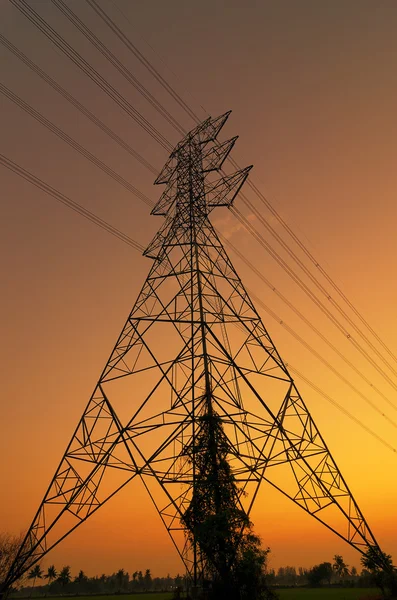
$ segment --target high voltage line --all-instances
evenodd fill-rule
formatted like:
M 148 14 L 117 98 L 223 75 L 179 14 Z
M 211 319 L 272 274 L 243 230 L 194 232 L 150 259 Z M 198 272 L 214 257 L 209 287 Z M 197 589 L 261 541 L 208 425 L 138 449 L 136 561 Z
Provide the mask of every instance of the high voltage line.
M 274 228 L 263 216 L 248 198 L 244 194 L 240 194 L 243 201 L 253 213 L 259 221 L 277 241 L 297 265 L 301 268 L 304 273 L 339 313 L 370 347 L 379 358 L 392 372 L 397 377 L 397 372 L 381 354 L 368 338 L 353 321 L 349 316 L 331 296 L 327 290 L 310 271 L 296 254 L 281 237 Z
M 232 211 L 237 217 L 237 218 L 252 235 L 256 240 L 270 255 L 313 302 L 327 317 L 342 334 L 348 339 L 361 355 L 367 359 L 368 361 L 389 384 L 397 391 L 397 385 L 358 342 L 354 339 L 344 326 L 318 298 L 312 291 L 263 237 L 261 233 L 248 220 L 237 208 L 232 207 Z
M 116 142 L 121 147 L 137 160 L 153 174 L 157 176 L 158 170 L 152 165 L 117 134 L 104 123 L 53 79 L 44 71 L 23 53 L 4 36 L 0 32 L 0 43 L 11 52 L 43 80 L 47 83 L 57 92 L 61 95 L 78 110 Z
M 63 141 L 69 145 L 112 178 L 150 207 L 155 204 L 146 196 L 105 163 L 99 159 L 67 134 L 50 121 L 6 87 L 0 83 L 0 92 L 15 104 L 47 128 Z
M 31 8 L 26 5 L 26 1 L 25 3 L 24 0 L 21 0 L 21 4 L 23 4 L 24 5 L 26 9 L 30 10 L 30 11 L 32 15 L 32 12 L 34 13 L 37 18 L 36 17 L 36 22 L 30 18 L 29 17 L 27 13 L 22 10 L 17 5 L 16 0 L 10 0 L 14 5 L 15 6 L 21 10 L 25 16 L 43 32 L 49 39 L 59 47 L 54 40 L 55 39 L 59 41 L 60 40 L 62 40 L 62 41 L 65 45 L 65 47 L 69 46 L 69 48 L 71 48 L 67 42 L 64 42 L 66 41 L 62 39 L 64 38 L 62 38 L 47 25 L 49 24 L 46 24 L 44 20 L 40 18 L 34 10 L 33 12 Z M 96 2 L 90 0 L 86 0 L 89 5 L 95 10 L 94 6 L 95 7 L 98 9 L 96 11 L 98 15 L 102 17 L 101 18 L 105 20 L 109 26 L 112 26 L 108 23 L 112 23 L 111 19 L 109 19 L 109 22 L 107 22 L 104 16 L 104 14 L 102 10 L 97 4 Z M 133 43 L 129 42 L 128 38 L 126 38 L 126 35 L 125 37 L 123 33 L 124 38 L 123 36 L 123 41 L 128 47 L 128 41 L 131 47 L 128 48 L 132 51 L 134 51 L 130 48 L 136 48 L 131 44 Z M 145 59 L 141 53 L 138 54 L 141 56 L 142 60 L 140 59 L 142 63 L 146 65 L 145 66 L 147 66 L 148 70 L 149 68 L 150 63 Z M 72 55 L 66 53 L 64 49 L 62 47 L 60 48 L 72 61 L 76 63 L 74 59 L 73 61 Z M 49 36 L 48 32 L 50 31 L 54 32 L 56 37 L 54 38 L 55 37 L 50 37 Z M 60 0 L 56 0 L 55 3 L 58 4 L 65 4 Z M 255 192 L 257 195 L 262 193 L 254 186 L 254 187 L 256 190 L 256 192 Z M 379 367 L 374 367 L 377 368 L 378 372 L 380 372 L 384 373 L 383 370 L 379 371 Z M 144 125 L 138 121 L 137 122 L 145 129 Z M 348 339 L 352 339 L 348 337 L 350 336 L 349 335 L 347 331 L 346 336 Z M 169 144 L 168 140 L 162 136 L 165 141 Z M 144 166 L 148 166 L 149 169 L 152 166 L 148 163 L 149 164 Z M 72 50 L 75 56 L 77 54 L 73 49 Z M 160 139 L 153 138 L 160 143 L 162 143 L 158 140 Z M 121 99 L 122 97 L 122 96 L 116 92 Z M 83 60 L 85 64 L 89 64 L 87 62 L 82 59 Z M 40 23 L 41 23 L 42 26 L 41 27 L 37 24 Z M 43 24 L 43 23 L 47 26 L 47 30 Z M 116 27 L 118 26 L 114 26 L 117 28 L 118 32 L 120 32 L 120 30 Z M 94 82 L 97 83 L 98 86 L 100 84 L 96 81 Z M 393 407 L 394 407 L 394 405 L 388 401 Z M 44 32 L 42 27 L 44 27 L 45 31 Z M 118 34 L 117 32 L 118 37 L 120 37 L 119 33 Z M 161 79 L 165 82 L 165 81 L 162 77 Z M 123 97 L 123 101 L 126 102 L 124 98 Z M 254 238 L 257 239 L 255 235 L 254 234 Z M 160 133 L 157 130 L 155 131 L 158 133 Z M 318 266 L 320 265 L 316 264 L 317 267 L 320 267 Z M 79 68 L 83 68 L 79 65 L 76 65 L 81 67 Z M 164 88 L 166 86 L 162 84 Z M 178 96 L 176 92 L 175 91 L 176 96 Z M 195 116 L 195 117 L 197 121 L 197 116 Z M 251 235 L 253 235 L 251 231 L 250 230 Z M 100 15 L 98 12 L 98 11 L 101 13 Z M 89 31 L 87 27 L 86 29 L 88 31 Z M 142 61 L 146 61 L 146 64 L 144 62 Z M 156 78 L 159 82 L 159 78 L 158 80 L 156 76 Z M 183 102 L 181 98 L 181 100 L 184 104 L 184 100 Z M 79 19 L 80 23 L 82 22 Z M 76 108 L 78 107 L 75 104 Z M 148 198 L 149 202 L 152 202 L 149 200 Z M 286 225 L 285 223 L 286 227 L 289 227 Z M 103 82 L 104 81 L 102 77 Z M 49 83 L 49 81 L 46 82 Z M 62 88 L 61 88 L 62 90 L 64 89 Z M 193 115 L 195 114 L 193 113 L 192 113 Z M 264 202 L 264 200 L 261 201 Z M 383 359 L 382 359 L 383 361 L 385 360 Z M 393 383 L 390 384 L 393 385 Z M 385 399 L 387 398 L 385 397 L 384 397 Z M 238 166 L 237 163 L 236 165 Z M 382 393 L 381 395 L 383 396 Z M 98 39 L 97 37 L 96 39 Z M 137 52 L 139 52 L 138 50 Z M 79 54 L 78 56 L 80 56 Z M 112 56 L 114 56 L 113 54 Z M 27 64 L 26 62 L 25 64 Z M 30 66 L 29 64 L 28 66 Z M 93 71 L 95 71 L 94 69 Z M 97 73 L 96 71 L 95 73 Z M 155 76 L 154 74 L 153 76 Z M 57 91 L 59 91 L 58 89 Z M 105 89 L 104 91 L 106 91 Z M 59 93 L 61 93 L 60 91 Z M 107 91 L 106 93 L 108 93 Z M 171 93 L 170 91 L 169 93 Z M 87 114 L 86 116 L 88 116 Z M 192 116 L 191 114 L 190 116 Z M 88 118 L 90 118 L 89 116 Z M 100 126 L 99 124 L 98 126 Z M 275 210 L 274 208 L 273 210 Z M 313 260 L 315 260 L 314 258 Z M 375 362 L 374 364 L 376 364 Z M 390 366 L 389 364 L 388 366 Z M 371 383 L 370 385 L 372 385 Z M 375 387 L 374 389 L 376 389 Z M 58 7 L 59 9 L 59 6 Z M 51 83 L 50 84 L 51 86 Z M 91 114 L 92 116 L 92 113 Z M 152 203 L 151 204 L 152 206 Z M 281 220 L 281 217 L 280 218 Z
M 271 212 L 289 235 L 298 245 L 305 254 L 353 311 L 360 320 L 374 336 L 375 338 L 394 360 L 397 360 L 395 356 L 353 305 L 334 282 L 309 251 L 278 213 L 267 199 L 251 180 L 248 180 L 248 184 L 260 200 Z M 260 221 L 279 242 L 310 279 L 324 294 L 337 311 L 342 315 L 358 334 L 370 347 L 373 351 L 392 372 L 397 377 L 397 372 L 383 356 L 362 331 L 355 324 L 349 316 L 329 294 L 317 279 L 311 273 L 271 226 L 255 208 L 243 194 L 240 194 L 244 202 L 253 210 Z M 112 30 L 135 55 L 137 55 L 137 49 L 127 37 L 121 31 L 108 15 L 100 8 L 95 0 L 85 0 L 93 8 L 95 7 L 97 13 Z M 186 107 L 187 105 L 179 95 L 173 89 L 173 97 L 177 96 L 181 104 Z M 153 68 L 146 58 L 142 62 L 148 69 L 152 73 Z M 240 169 L 240 165 L 232 158 L 228 159 L 236 169 Z M 388 381 L 397 392 L 397 386 L 386 376 Z M 195 122 L 199 121 L 198 117 L 194 112 L 192 117 Z M 168 83 L 167 86 L 163 86 L 168 92 L 170 87 Z M 343 334 L 350 339 L 350 334 L 347 332 Z M 144 56 L 139 52 L 140 57 Z M 381 374 L 385 373 L 382 369 Z
M 156 128 L 144 117 L 107 81 L 69 44 L 30 6 L 23 0 L 9 0 L 35 27 L 36 27 L 58 48 L 87 76 L 101 89 L 111 98 L 156 141 L 167 151 L 171 150 L 172 146 Z
M 393 352 L 388 347 L 361 314 L 354 306 L 339 287 L 320 264 L 306 246 L 293 231 L 260 190 L 255 185 L 251 180 L 248 180 L 248 185 L 255 193 L 260 200 L 277 220 L 281 224 L 283 228 L 304 253 L 307 257 L 344 301 L 370 332 L 389 355 L 397 362 L 397 358 Z M 233 159 L 230 159 L 233 165 Z
M 307 342 L 300 336 L 283 320 L 262 301 L 257 295 L 247 288 L 246 288 L 252 298 L 277 322 L 288 331 L 289 334 L 308 350 L 321 362 L 342 381 L 359 396 L 380 415 L 388 421 L 393 427 L 397 428 L 397 423 L 383 412 L 379 407 L 360 391 L 324 358 Z
M 99 39 L 77 16 L 62 0 L 50 0 L 61 12 L 85 37 L 119 72 L 149 103 L 166 121 L 174 127 L 179 134 L 184 135 L 187 133 L 174 118 L 140 82 L 136 78 Z
M 339 287 L 318 262 L 306 246 L 293 231 L 270 202 L 249 178 L 247 184 L 282 226 L 283 228 L 332 287 L 345 302 L 362 323 L 370 332 L 389 355 L 392 358 L 397 362 L 397 358 L 361 314 L 354 306 Z M 138 50 L 108 15 L 99 6 L 95 0 L 85 0 L 95 11 L 117 36 L 131 51 L 163 86 L 189 115 L 198 124 L 199 118 L 173 88 L 158 73 L 146 58 Z M 233 158 L 229 158 L 230 163 L 238 170 L 241 168 Z M 368 342 L 367 337 L 359 333 L 360 336 Z M 392 368 L 382 357 L 383 362 Z M 332 302 L 337 305 L 334 300 Z M 357 331 L 356 327 L 352 325 Z
M 13 161 L 0 153 L 0 164 L 7 168 L 36 187 L 98 226 L 119 239 L 134 249 L 142 253 L 145 248 L 142 244 L 138 243 L 129 236 L 96 215 L 60 192 Z M 322 395 L 325 399 L 395 454 L 397 450 L 389 443 L 342 406 L 325 392 L 296 369 L 285 363 L 292 371 L 296 372 L 300 377 L 318 393 Z M 263 307 L 276 321 L 280 318 L 270 309 L 254 294 L 247 289 L 247 290 L 257 303 Z M 376 406 L 371 406 L 384 417 L 387 418 Z M 397 427 L 397 424 L 390 419 L 388 419 L 393 426 Z M 295 333 L 289 327 L 288 331 Z M 294 336 L 298 339 L 303 340 L 298 336 Z
M 351 413 L 315 384 L 306 377 L 297 369 L 290 364 L 286 363 L 286 366 L 288 366 L 289 370 L 295 373 L 313 389 L 319 394 L 323 396 L 326 400 L 336 407 L 349 418 L 354 422 L 361 427 L 381 443 L 391 450 L 393 453 L 397 453 L 396 449 L 363 423 L 356 417 Z
M 55 188 L 51 186 L 2 154 L 0 154 L 0 164 L 7 168 L 36 187 L 65 205 L 96 225 L 100 227 L 109 233 L 140 252 L 144 252 L 144 246 L 134 240 L 117 228 L 113 226 L 90 211 L 60 192 Z
M 161 75 L 123 32 L 120 29 L 98 4 L 95 0 L 86 0 L 87 3 L 108 26 L 118 38 L 133 54 L 171 96 L 175 101 L 191 118 L 197 125 L 200 121 L 199 118 L 189 106 L 172 87 Z
M 353 344 L 360 352 L 364 356 L 365 356 L 378 372 L 397 390 L 397 387 L 382 369 L 376 365 L 375 361 L 369 356 L 367 352 L 363 350 L 357 342 L 351 338 L 351 336 L 343 326 L 338 325 L 338 322 L 329 310 L 320 303 L 320 306 L 315 298 L 314 294 L 305 286 L 306 289 L 309 296 L 321 309 L 331 320 L 340 330 L 348 339 L 350 339 Z M 50 29 L 48 25 L 42 18 L 38 16 L 36 12 L 30 9 L 36 18 L 40 20 L 41 23 L 45 26 Z M 248 230 L 254 238 L 258 239 L 253 230 L 253 226 L 247 226 L 246 222 L 245 225 Z M 287 267 L 284 261 L 285 268 L 287 268 L 287 271 L 296 283 L 298 283 L 291 269 Z M 277 255 L 273 250 L 270 253 L 274 259 L 278 262 Z M 57 38 L 62 40 L 65 44 L 66 42 L 60 36 L 56 34 Z M 24 0 L 20 0 L 21 3 L 26 6 L 26 2 Z M 55 43 L 53 37 L 49 38 Z M 10 1 L 15 5 L 15 0 Z M 240 214 L 240 221 L 243 217 Z M 376 350 L 372 344 L 372 349 Z M 388 363 L 386 364 L 392 369 Z M 28 18 L 30 17 L 24 13 Z M 59 0 L 54 0 L 57 2 Z M 366 338 L 367 342 L 369 340 Z M 88 30 L 88 28 L 85 29 Z M 358 330 L 358 328 L 355 329 Z
M 240 252 L 236 246 L 222 234 L 218 234 L 226 246 L 230 247 L 233 251 L 286 305 L 331 349 L 364 381 L 395 410 L 397 409 L 394 403 L 390 401 L 386 395 L 378 388 L 333 344 L 330 341 L 318 328 L 314 326 L 308 318 L 296 308 L 294 304 L 273 285 L 255 266 L 244 254 Z M 272 312 L 272 316 L 282 325 L 287 328 L 286 322 Z M 366 397 L 362 396 L 366 401 L 370 401 Z M 254 295 L 251 291 L 251 296 L 254 297 Z M 362 393 L 356 390 L 360 395 Z M 382 416 L 388 417 L 382 413 Z M 329 365 L 332 370 L 334 369 Z M 320 359 L 323 361 L 326 359 Z M 348 384 L 352 387 L 350 383 Z

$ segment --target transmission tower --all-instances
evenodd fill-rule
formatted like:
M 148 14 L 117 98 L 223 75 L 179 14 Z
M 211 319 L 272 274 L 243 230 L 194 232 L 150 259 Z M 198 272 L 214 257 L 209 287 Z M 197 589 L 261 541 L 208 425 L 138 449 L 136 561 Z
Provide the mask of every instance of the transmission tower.
M 151 214 L 164 217 L 161 227 L 144 254 L 154 262 L 29 529 L 5 582 L 6 589 L 65 537 L 84 522 L 115 494 L 134 479 L 141 479 L 195 585 L 201 575 L 205 558 L 186 531 L 184 518 L 194 496 L 198 477 L 196 456 L 203 427 L 208 427 L 208 414 L 215 414 L 237 491 L 236 502 L 248 517 L 260 487 L 266 481 L 360 552 L 379 547 L 297 388 L 244 287 L 209 219 L 209 215 L 215 207 L 230 207 L 248 175 L 251 166 L 226 176 L 221 169 L 237 138 L 219 142 L 218 135 L 228 117 L 228 113 L 214 119 L 209 118 L 194 129 L 176 146 L 155 182 L 166 186 Z

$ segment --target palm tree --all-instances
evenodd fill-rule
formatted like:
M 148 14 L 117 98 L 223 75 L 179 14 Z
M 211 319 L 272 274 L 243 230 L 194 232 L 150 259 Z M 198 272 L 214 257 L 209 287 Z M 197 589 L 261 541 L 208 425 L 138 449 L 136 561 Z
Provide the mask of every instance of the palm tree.
M 58 575 L 54 565 L 52 565 L 48 567 L 47 572 L 44 576 L 45 579 L 48 579 L 49 584 L 50 583 L 56 579 Z
M 144 577 L 143 576 L 145 586 L 145 590 L 148 591 L 150 588 L 152 583 L 152 579 L 150 569 L 146 569 Z
M 58 580 L 61 584 L 61 585 L 65 586 L 70 583 L 71 579 L 71 575 L 70 568 L 69 566 L 64 566 L 66 567 L 63 567 L 59 574 L 58 579 Z
M 28 579 L 33 579 L 33 587 L 34 589 L 36 578 L 37 578 L 41 579 L 43 575 L 40 565 L 36 565 L 36 566 L 32 568 L 30 572 L 28 574 Z
M 335 555 L 334 558 L 334 562 L 332 566 L 333 569 L 339 578 L 345 577 L 349 575 L 348 565 L 345 564 L 342 556 L 340 555 Z
M 121 570 L 120 568 L 116 574 L 116 579 L 118 587 L 118 591 L 121 591 L 124 587 L 125 589 L 125 583 L 129 584 L 128 583 L 128 577 L 129 579 L 128 573 L 125 572 L 123 568 Z
M 87 582 L 88 578 L 84 572 L 83 570 L 80 570 L 78 574 L 75 578 L 74 581 L 79 584 L 81 584 Z

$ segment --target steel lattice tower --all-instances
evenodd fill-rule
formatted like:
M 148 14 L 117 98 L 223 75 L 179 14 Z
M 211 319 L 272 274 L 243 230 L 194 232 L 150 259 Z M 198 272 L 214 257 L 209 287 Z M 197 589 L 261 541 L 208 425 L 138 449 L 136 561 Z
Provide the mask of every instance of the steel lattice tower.
M 215 207 L 230 206 L 248 175 L 251 166 L 230 175 L 223 175 L 221 168 L 237 138 L 220 143 L 217 138 L 230 113 L 216 119 L 209 118 L 193 130 L 177 145 L 154 183 L 167 185 L 152 213 L 166 218 L 144 254 L 153 260 L 152 267 L 37 512 L 6 580 L 6 588 L 123 487 L 135 478 L 142 480 L 192 579 L 196 581 L 202 567 L 200 553 L 188 539 L 181 520 L 193 495 L 195 483 L 195 442 L 202 426 L 202 415 L 212 409 L 218 415 L 227 445 L 228 458 L 238 489 L 237 502 L 249 516 L 260 485 L 267 481 L 360 552 L 378 545 L 292 379 L 209 220 L 209 214 Z

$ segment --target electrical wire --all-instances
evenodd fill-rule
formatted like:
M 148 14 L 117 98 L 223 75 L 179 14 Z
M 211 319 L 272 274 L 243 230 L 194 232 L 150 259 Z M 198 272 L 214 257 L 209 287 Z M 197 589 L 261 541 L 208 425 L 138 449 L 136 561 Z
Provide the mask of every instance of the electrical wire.
M 324 335 L 321 332 L 308 318 L 296 308 L 294 304 L 275 287 L 254 265 L 246 256 L 241 253 L 238 249 L 231 241 L 226 239 L 219 231 L 218 235 L 225 245 L 231 249 L 248 267 L 252 271 L 266 284 L 268 288 L 279 297 L 310 329 L 358 375 L 366 383 L 396 411 L 397 408 L 382 391 L 369 380 L 362 371 L 361 371 Z M 271 316 L 276 319 L 278 323 L 286 327 L 285 322 L 273 313 Z M 330 366 L 331 370 L 335 369 Z
M 378 441 L 394 453 L 396 454 L 397 450 L 383 438 L 380 436 L 351 413 L 328 394 L 306 377 L 303 374 L 290 364 L 286 363 L 286 365 L 290 371 L 294 373 L 319 394 L 323 397 L 357 425 L 363 429 Z
M 100 10 L 101 10 L 100 7 L 98 7 L 97 3 L 95 1 L 91 0 L 86 0 L 89 5 L 93 8 L 93 4 L 94 5 Z M 11 0 L 11 1 L 15 6 L 15 0 Z M 23 2 L 23 0 L 22 1 L 25 6 L 26 4 L 27 3 Z M 196 115 L 196 117 L 196 123 L 198 120 Z M 316 264 L 317 267 L 320 267 L 318 266 L 320 265 Z M 34 24 L 37 26 L 37 25 L 35 22 Z M 149 63 L 148 63 L 149 65 L 151 64 Z M 314 261 L 316 260 L 314 259 L 313 259 Z M 26 14 L 25 16 L 27 16 Z M 144 55 L 140 55 L 142 56 Z M 144 60 L 146 60 L 145 58 Z M 156 141 L 158 141 L 157 139 Z M 18 8 L 18 7 L 17 6 L 17 8 Z M 94 8 L 94 10 L 95 10 L 95 9 Z M 96 10 L 96 12 L 97 12 L 97 11 Z M 103 11 L 102 10 L 102 12 L 103 12 Z M 36 14 L 37 14 L 37 13 L 36 12 Z M 101 18 L 102 18 L 102 17 L 101 16 Z M 29 20 L 30 20 L 30 19 L 29 18 Z M 110 20 L 111 22 L 111 19 Z M 47 37 L 48 37 L 48 36 L 47 35 Z M 61 49 L 62 49 L 62 48 L 61 47 Z M 63 49 L 63 51 L 64 51 L 64 50 Z M 139 51 L 138 50 L 138 52 L 139 52 Z M 144 58 L 145 57 L 143 57 L 143 58 Z M 141 60 L 141 62 L 142 62 L 142 61 Z M 80 66 L 80 68 L 81 68 L 81 67 Z M 148 68 L 149 68 L 149 67 L 148 66 Z M 164 79 L 164 81 L 165 81 L 165 80 Z M 168 84 L 167 83 L 167 85 L 168 85 Z M 163 85 L 163 87 L 164 87 L 164 86 Z M 186 104 L 186 106 L 187 106 L 187 105 Z M 259 193 L 259 190 L 258 191 Z M 280 218 L 281 218 L 281 217 L 280 216 Z M 288 226 L 287 225 L 287 227 L 288 227 Z M 292 233 L 293 233 L 293 232 L 292 231 Z M 371 330 L 371 332 L 372 332 L 372 331 Z M 348 337 L 348 336 L 347 335 L 347 337 Z
M 131 41 L 121 30 L 99 5 L 95 0 L 86 0 L 87 3 L 95 12 L 108 26 L 120 40 L 146 68 L 158 82 L 169 94 L 177 103 L 192 119 L 196 124 L 200 124 L 200 119 L 189 106 L 165 79 L 161 75 L 157 69 L 153 66 Z
M 342 307 L 331 296 L 328 291 L 310 271 L 297 255 L 288 245 L 261 213 L 243 193 L 239 196 L 259 221 L 266 229 L 270 233 L 293 260 L 298 265 L 308 278 L 330 303 L 357 333 L 368 345 L 371 349 L 386 366 L 390 369 L 393 374 L 397 377 L 397 372 L 394 368 L 382 355 L 369 339 L 355 323 Z
M 270 202 L 249 178 L 247 184 L 248 185 L 304 253 L 325 278 L 332 287 L 346 303 L 353 312 L 370 332 L 387 353 L 397 362 L 397 358 L 377 334 L 361 314 L 354 306 L 339 287 L 321 266 L 312 254 L 279 214 Z M 297 262 L 312 281 L 326 296 L 340 314 L 346 318 L 348 322 L 353 328 L 366 342 L 385 365 L 397 376 L 397 373 L 389 363 L 350 318 L 347 314 L 312 275 L 308 270 L 272 227 L 265 221 L 259 213 L 258 217 L 266 227 L 296 262 Z M 124 43 L 136 56 L 138 52 L 142 62 L 154 76 L 159 73 L 154 74 L 152 70 L 154 68 L 151 64 L 137 49 L 127 37 L 115 24 L 107 14 L 100 8 L 95 0 L 86 0 L 86 1 L 97 13 L 113 30 Z M 177 92 L 163 78 L 162 80 L 175 98 L 177 98 L 178 102 L 183 103 L 184 109 L 189 108 Z M 233 158 L 229 158 L 231 164 L 240 171 L 240 167 Z M 198 121 L 198 116 L 193 114 L 197 123 Z M 256 211 L 250 202 L 251 209 Z M 240 197 L 244 197 L 241 193 Z
M 31 116 L 48 129 L 63 141 L 69 145 L 112 178 L 147 205 L 153 208 L 154 204 L 149 198 L 103 162 L 63 131 L 15 94 L 0 82 L 0 92 L 15 104 Z
M 132 156 L 150 171 L 153 175 L 157 176 L 159 171 L 135 150 L 117 134 L 106 125 L 82 104 L 54 80 L 44 71 L 23 53 L 4 36 L 0 32 L 0 43 L 12 53 L 36 74 L 85 116 Z
M 252 291 L 247 288 L 245 289 L 250 296 L 260 306 L 293 337 L 321 362 L 343 382 L 366 402 L 374 410 L 386 420 L 394 427 L 397 428 L 397 422 L 396 422 L 385 414 L 378 406 L 365 395 L 325 359 L 309 344 L 290 327 Z
M 63 132 L 56 127 L 19 98 L 4 86 L 0 83 L 0 91 L 19 106 L 34 117 L 38 119 L 41 123 L 48 127 L 62 139 L 81 151 L 78 144 Z M 276 315 L 271 313 L 270 309 L 263 304 L 258 298 L 257 300 L 277 322 L 284 323 L 284 327 L 288 329 L 289 333 L 302 343 L 320 360 L 332 371 L 374 408 L 376 409 L 373 403 L 356 388 L 345 378 L 330 365 L 330 363 L 324 359 L 312 348 L 294 332 Z M 260 273 L 230 242 L 229 245 L 246 263 L 253 271 L 260 275 Z M 348 364 L 360 374 L 369 385 L 372 384 L 334 347 L 328 343 Z M 272 289 L 275 291 L 275 288 L 262 276 L 262 280 Z M 375 388 L 394 409 L 394 405 L 376 388 Z M 382 416 L 390 420 L 395 425 L 385 414 L 378 410 Z M 283 301 L 292 306 L 285 297 L 282 297 Z M 147 198 L 149 205 L 153 207 L 153 203 Z M 82 149 L 83 156 L 86 156 L 85 149 Z M 299 316 L 307 321 L 299 312 Z M 321 337 L 327 341 L 326 337 Z
M 50 0 L 58 9 L 80 32 L 119 72 L 150 104 L 171 126 L 173 126 L 180 135 L 184 136 L 187 132 L 161 104 L 157 100 L 138 80 L 117 58 L 81 20 L 62 0 Z
M 270 202 L 251 180 L 248 180 L 248 185 L 260 200 L 268 209 L 271 213 L 282 226 L 283 228 L 304 253 L 310 261 L 319 271 L 332 287 L 340 296 L 368 330 L 393 360 L 397 361 L 396 355 L 392 352 L 366 320 L 331 277 L 319 263 L 306 246 L 293 231 Z M 231 164 L 238 168 L 238 165 L 234 159 L 230 159 Z
M 163 58 L 150 43 L 141 36 L 139 31 L 135 28 L 134 34 L 141 38 L 143 42 L 144 42 L 163 64 L 164 66 L 179 83 L 183 86 L 185 92 L 199 105 L 205 116 L 205 119 L 210 116 L 206 110 L 186 87 L 183 83 L 180 78 L 167 64 Z M 128 23 L 129 27 L 133 27 L 133 24 L 124 11 L 120 7 L 115 0 L 109 0 L 113 5 L 116 9 Z M 181 96 L 175 92 L 180 100 L 184 101 Z M 197 123 L 200 123 L 202 119 L 196 118 L 198 119 Z M 190 106 L 186 104 L 187 108 L 190 110 Z
M 397 392 L 397 385 L 389 376 L 374 360 L 368 353 L 352 336 L 331 312 L 317 297 L 295 272 L 289 266 L 282 258 L 263 237 L 257 230 L 239 210 L 233 207 L 232 211 L 240 222 L 254 238 L 292 279 L 343 335 L 347 339 L 349 340 L 356 349 L 393 388 Z
M 16 163 L 2 154 L 0 154 L 0 164 L 12 171 L 36 187 L 79 214 L 93 223 L 119 239 L 139 252 L 144 252 L 144 246 L 134 240 L 129 236 L 110 224 L 79 204 L 57 190 Z
M 172 151 L 172 146 L 160 132 L 144 117 L 105 79 L 75 50 L 24 0 L 9 0 L 39 31 L 40 31 L 58 48 L 86 75 L 136 122 L 156 141 L 168 152 Z
M 143 252 L 144 247 L 129 236 L 77 203 L 29 172 L 13 161 L 0 153 L 0 164 L 7 168 L 33 185 L 90 221 L 125 243 L 139 252 Z M 344 414 L 394 453 L 396 453 L 396 449 L 380 436 L 333 399 L 296 369 L 286 363 L 289 369 L 294 372 L 300 377 L 318 393 Z M 255 297 L 256 301 L 266 309 L 273 316 L 272 311 L 251 292 L 248 291 L 251 297 Z M 274 318 L 279 319 L 275 315 Z

